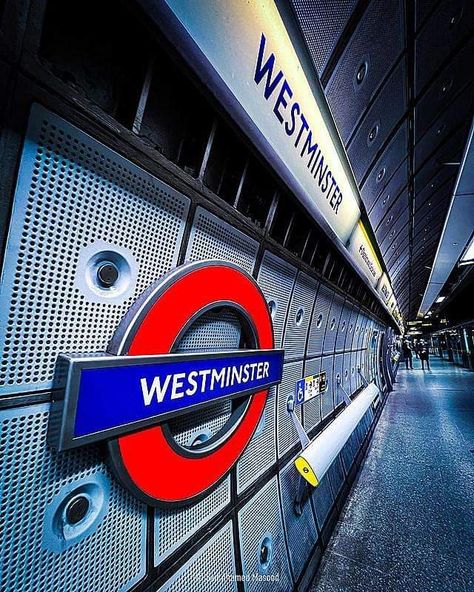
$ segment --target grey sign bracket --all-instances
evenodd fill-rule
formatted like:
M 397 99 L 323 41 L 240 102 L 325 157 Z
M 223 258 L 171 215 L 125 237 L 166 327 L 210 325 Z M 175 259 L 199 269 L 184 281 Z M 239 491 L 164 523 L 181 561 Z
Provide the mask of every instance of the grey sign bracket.
M 295 399 L 293 395 L 289 395 L 287 402 L 287 410 L 292 420 L 298 435 L 301 445 L 303 449 L 311 442 L 304 428 L 295 412 Z
M 363 379 L 362 380 L 365 388 L 366 387 L 370 384 L 369 383 L 366 378 L 362 372 L 360 367 L 357 368 L 359 376 Z
M 344 402 L 348 407 L 352 402 L 352 401 L 349 395 L 345 389 L 342 385 L 342 382 L 340 377 L 338 377 L 337 380 L 337 386 L 340 390 L 342 393 Z
M 289 395 L 287 402 L 287 410 L 292 420 L 298 435 L 303 450 L 311 442 L 304 428 L 295 412 L 295 399 L 294 395 Z M 302 515 L 304 505 L 308 498 L 308 482 L 300 476 L 299 477 L 298 487 L 294 501 L 294 513 L 298 516 Z

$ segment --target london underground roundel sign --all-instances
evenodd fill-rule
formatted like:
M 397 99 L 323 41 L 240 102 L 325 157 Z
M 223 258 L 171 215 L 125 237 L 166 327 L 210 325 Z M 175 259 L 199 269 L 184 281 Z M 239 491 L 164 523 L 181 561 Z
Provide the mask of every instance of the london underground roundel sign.
M 218 261 L 207 261 L 183 265 L 162 278 L 136 301 L 119 325 L 106 354 L 88 356 L 60 355 L 60 370 L 66 378 L 66 386 L 62 395 L 53 405 L 51 433 L 53 443 L 61 450 L 100 440 L 107 440 L 112 466 L 120 481 L 141 499 L 152 505 L 173 506 L 195 502 L 223 479 L 245 450 L 262 416 L 270 386 L 281 382 L 283 351 L 274 349 L 272 322 L 264 296 L 253 278 L 236 266 Z M 196 320 L 211 309 L 224 307 L 234 310 L 242 321 L 246 349 L 214 352 L 210 343 L 209 352 L 175 353 L 179 341 Z M 190 448 L 176 443 L 168 424 L 171 418 L 199 412 L 202 408 L 227 399 L 232 399 L 232 413 L 223 427 L 206 441 Z

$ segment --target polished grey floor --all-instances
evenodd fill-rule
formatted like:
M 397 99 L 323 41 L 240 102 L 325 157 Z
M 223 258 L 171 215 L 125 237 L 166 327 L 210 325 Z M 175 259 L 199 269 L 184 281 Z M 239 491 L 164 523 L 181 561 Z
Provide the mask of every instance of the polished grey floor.
M 354 485 L 325 554 L 311 592 L 474 592 L 474 374 L 432 356 L 430 372 L 421 370 L 421 362 L 415 358 L 413 371 L 400 367 L 394 391 L 390 394 L 378 424 L 364 465 L 357 481 Z

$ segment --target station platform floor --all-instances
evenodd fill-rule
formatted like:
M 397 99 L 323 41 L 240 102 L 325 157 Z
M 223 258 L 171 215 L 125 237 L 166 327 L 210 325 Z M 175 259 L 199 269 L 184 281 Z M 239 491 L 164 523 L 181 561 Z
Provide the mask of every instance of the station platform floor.
M 474 592 L 474 373 L 457 367 L 436 357 L 430 357 L 431 371 L 422 371 L 420 360 L 413 358 L 414 370 L 406 370 L 404 364 L 400 366 L 393 392 L 389 396 L 377 426 L 364 464 L 357 480 L 354 484 L 324 556 L 310 592 Z

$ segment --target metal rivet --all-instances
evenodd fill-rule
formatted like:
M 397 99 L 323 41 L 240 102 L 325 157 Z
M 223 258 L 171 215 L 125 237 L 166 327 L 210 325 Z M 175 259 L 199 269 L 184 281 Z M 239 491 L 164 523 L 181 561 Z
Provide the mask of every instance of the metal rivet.
M 356 76 L 356 80 L 358 85 L 362 84 L 366 76 L 368 69 L 368 65 L 365 61 L 359 65 Z
M 453 84 L 453 80 L 451 79 L 442 83 L 441 87 L 440 88 L 440 94 L 441 96 L 446 94 L 447 93 L 451 90 Z
M 297 310 L 296 317 L 296 323 L 299 327 L 301 325 L 303 318 L 304 314 L 304 310 L 301 308 Z
M 119 271 L 117 267 L 114 263 L 110 262 L 105 262 L 100 264 L 97 270 L 97 277 L 99 284 L 103 287 L 109 288 L 113 286 L 117 281 L 119 276 Z
M 463 7 L 461 7 L 461 8 L 458 12 L 458 13 L 452 16 L 449 21 L 449 28 L 452 28 L 458 24 L 462 17 L 463 13 Z
M 89 510 L 89 500 L 84 496 L 77 496 L 69 502 L 66 508 L 65 516 L 69 524 L 74 525 L 80 522 L 84 519 L 87 514 Z
M 368 142 L 371 143 L 375 140 L 378 134 L 379 129 L 379 125 L 377 124 L 375 124 L 370 131 L 368 135 Z
M 268 303 L 268 308 L 272 319 L 274 318 L 276 311 L 276 303 L 274 300 L 270 300 Z

